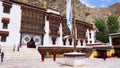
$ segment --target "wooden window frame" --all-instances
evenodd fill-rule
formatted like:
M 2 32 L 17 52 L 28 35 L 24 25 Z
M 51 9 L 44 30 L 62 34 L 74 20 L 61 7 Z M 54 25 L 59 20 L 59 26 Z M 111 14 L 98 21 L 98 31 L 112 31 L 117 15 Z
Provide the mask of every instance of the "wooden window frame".
M 7 2 L 3 1 L 3 13 L 7 13 L 10 14 L 10 10 L 12 7 L 12 3 Z
M 2 22 L 3 24 L 2 28 L 4 29 L 8 29 L 8 25 L 10 20 L 9 18 L 2 18 Z
M 6 42 L 7 39 L 6 39 L 9 34 L 9 32 L 7 31 L 0 31 L 0 38 L 1 36 L 0 41 L 2 42 Z
M 5 29 L 8 29 L 8 24 L 7 23 L 3 23 L 3 27 L 1 28 Z
M 8 7 L 4 7 L 3 9 L 3 13 L 7 13 L 10 14 L 10 9 L 12 8 Z
M 6 42 L 6 40 L 7 36 L 3 35 L 1 35 L 1 42 Z

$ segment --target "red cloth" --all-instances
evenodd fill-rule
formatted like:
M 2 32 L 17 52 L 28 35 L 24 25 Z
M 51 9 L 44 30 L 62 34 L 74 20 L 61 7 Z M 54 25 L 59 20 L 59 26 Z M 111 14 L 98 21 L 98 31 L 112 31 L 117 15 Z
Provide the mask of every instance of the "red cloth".
M 30 46 L 30 42 L 27 43 L 27 48 L 31 47 Z
M 115 57 L 115 55 L 116 54 L 112 53 L 111 57 Z
M 97 58 L 97 56 L 94 56 L 94 58 Z

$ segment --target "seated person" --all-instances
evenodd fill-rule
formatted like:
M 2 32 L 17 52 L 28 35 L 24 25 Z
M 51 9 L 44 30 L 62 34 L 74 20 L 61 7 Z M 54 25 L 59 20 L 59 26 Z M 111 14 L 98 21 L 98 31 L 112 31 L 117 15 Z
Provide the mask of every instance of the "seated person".
M 35 42 L 34 41 L 32 37 L 28 45 L 28 48 L 36 48 Z

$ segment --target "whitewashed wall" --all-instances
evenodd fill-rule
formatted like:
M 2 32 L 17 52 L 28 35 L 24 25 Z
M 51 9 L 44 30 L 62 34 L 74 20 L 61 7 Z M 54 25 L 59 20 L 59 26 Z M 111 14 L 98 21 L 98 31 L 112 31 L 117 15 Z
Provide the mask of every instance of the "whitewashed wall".
M 93 30 L 87 30 L 86 34 L 88 42 L 87 44 L 94 44 L 95 42 L 95 31 Z M 89 34 L 89 33 L 91 33 L 91 38 Z M 91 40 L 92 43 L 90 43 Z
M 61 36 L 56 39 L 56 44 L 61 46 L 62 44 L 63 46 L 62 35 L 62 24 L 60 23 L 59 31 L 60 35 Z
M 43 46 L 47 46 L 54 45 L 52 43 L 52 39 L 50 35 L 49 34 L 49 22 L 46 18 L 48 17 L 45 17 L 45 28 L 44 28 L 46 33 L 45 33 L 44 37 Z M 60 37 L 63 35 L 59 35 L 61 36 L 57 38 L 56 37 L 56 42 L 55 40 L 56 45 L 58 45 L 62 44 L 60 40 L 61 39 L 63 39 Z M 48 10 L 47 8 L 47 12 L 50 13 L 54 13 L 59 15 L 61 13 L 56 11 L 55 10 L 49 9 Z M 61 31 L 60 29 L 62 29 L 62 26 L 61 26 L 59 30 L 60 34 L 61 34 Z
M 54 13 L 60 15 L 60 12 L 50 9 L 47 9 L 48 14 L 50 11 L 50 13 Z
M 2 23 L 1 23 L 3 10 L 2 3 L 0 0 L 0 31 L 2 28 Z
M 0 11 L 1 9 L 0 14 L 1 12 L 0 17 L 1 15 L 0 19 L 3 17 L 10 18 L 10 21 L 8 25 L 8 29 L 2 29 L 2 24 L 0 20 L 0 30 L 7 31 L 9 31 L 9 36 L 7 36 L 6 41 L 7 42 L 1 42 L 1 45 L 15 45 L 13 44 L 18 45 L 20 41 L 20 32 L 21 18 L 21 6 L 16 4 L 12 4 L 12 7 L 10 11 L 10 14 L 3 13 L 3 7 L 1 1 L 0 3 Z
M 46 18 L 45 16 L 45 25 L 44 29 L 46 33 L 45 32 L 43 43 L 43 45 L 49 45 L 49 22 Z
M 21 41 L 22 45 L 27 45 L 28 41 L 29 43 L 32 37 L 35 42 L 35 45 L 41 45 L 42 43 L 41 44 L 42 40 L 42 36 L 41 35 L 31 34 L 26 33 L 22 33 L 22 43 Z

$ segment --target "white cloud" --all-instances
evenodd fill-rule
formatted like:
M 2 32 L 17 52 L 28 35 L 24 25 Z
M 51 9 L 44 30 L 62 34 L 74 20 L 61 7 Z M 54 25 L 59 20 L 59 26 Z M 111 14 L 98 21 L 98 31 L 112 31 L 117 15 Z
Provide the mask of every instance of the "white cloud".
M 85 0 L 78 0 L 83 4 L 89 3 Z
M 99 6 L 102 8 L 107 7 L 104 5 Z
M 90 4 L 88 0 L 80 0 L 81 3 L 86 5 L 88 7 L 95 8 L 95 5 Z
M 95 5 L 89 4 L 85 5 L 92 8 L 95 8 Z
M 95 8 L 95 6 L 91 4 L 86 4 L 87 7 Z

